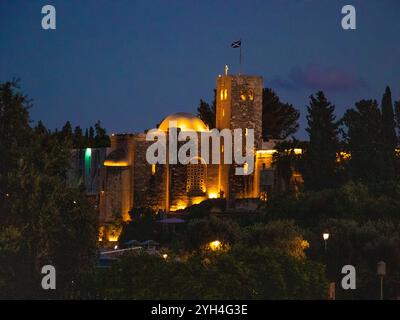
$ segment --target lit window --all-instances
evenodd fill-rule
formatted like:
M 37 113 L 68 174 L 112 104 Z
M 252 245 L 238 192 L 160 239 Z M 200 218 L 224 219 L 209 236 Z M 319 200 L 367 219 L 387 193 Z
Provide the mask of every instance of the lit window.
M 248 94 L 249 99 L 252 101 L 254 100 L 254 93 L 252 89 L 249 89 Z
M 220 100 L 224 100 L 224 94 L 222 89 L 220 92 Z
M 224 100 L 227 100 L 227 97 L 228 93 L 226 88 L 224 91 Z
M 260 193 L 260 199 L 263 201 L 267 201 L 268 198 L 267 193 L 268 192 L 263 191 L 261 192 Z
M 224 111 L 224 107 L 222 110 L 222 116 L 223 118 L 225 114 Z
M 241 91 L 240 97 L 242 101 L 245 101 L 246 100 L 246 96 L 244 92 L 245 91 Z
M 151 168 L 152 175 L 155 175 L 156 171 L 156 166 L 157 165 L 153 164 L 152 163 Z

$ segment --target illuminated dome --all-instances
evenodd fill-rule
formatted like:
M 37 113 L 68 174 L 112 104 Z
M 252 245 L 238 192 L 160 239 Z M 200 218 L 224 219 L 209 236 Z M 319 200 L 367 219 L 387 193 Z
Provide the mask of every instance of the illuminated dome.
M 198 131 L 196 132 L 208 131 L 208 127 L 204 123 L 202 120 L 192 114 L 188 113 L 180 112 L 182 113 L 175 113 L 168 116 L 163 120 L 159 126 L 159 130 L 166 131 L 170 128 L 170 121 L 176 121 L 177 123 L 175 127 L 179 128 L 183 131 Z

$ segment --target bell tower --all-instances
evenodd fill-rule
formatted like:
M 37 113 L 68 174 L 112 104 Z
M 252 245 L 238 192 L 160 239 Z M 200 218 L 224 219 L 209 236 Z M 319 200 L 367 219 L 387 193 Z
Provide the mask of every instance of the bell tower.
M 217 77 L 216 94 L 216 128 L 220 130 L 227 128 L 232 130 L 241 128 L 244 136 L 249 128 L 254 130 L 254 147 L 259 150 L 262 145 L 262 103 L 263 81 L 262 76 L 237 75 L 229 75 L 226 67 L 225 75 Z M 221 163 L 219 166 L 219 188 L 227 199 L 232 201 L 236 198 L 240 198 L 251 197 L 253 193 L 253 175 L 249 176 L 236 176 L 234 173 L 235 164 L 223 164 L 224 141 L 221 141 Z
M 227 128 L 232 130 L 237 128 L 248 129 L 254 129 L 255 147 L 260 149 L 262 141 L 262 100 L 263 80 L 261 76 L 235 75 L 230 75 L 226 74 L 217 78 L 216 117 L 216 128 L 220 130 Z

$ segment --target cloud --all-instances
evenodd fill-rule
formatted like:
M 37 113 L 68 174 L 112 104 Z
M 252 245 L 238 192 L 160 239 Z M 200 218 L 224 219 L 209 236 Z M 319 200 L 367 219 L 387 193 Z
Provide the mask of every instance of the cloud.
M 301 89 L 321 90 L 336 91 L 346 91 L 355 90 L 366 87 L 366 83 L 363 79 L 359 78 L 344 70 L 332 67 L 324 67 L 314 64 L 310 64 L 303 68 L 297 67 L 292 68 L 287 77 L 287 78 L 276 77 L 271 80 L 271 85 L 274 87 L 290 90 Z

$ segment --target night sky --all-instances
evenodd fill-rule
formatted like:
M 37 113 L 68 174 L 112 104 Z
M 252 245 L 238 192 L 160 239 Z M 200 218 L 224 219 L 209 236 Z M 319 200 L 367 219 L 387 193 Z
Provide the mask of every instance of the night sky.
M 34 100 L 30 115 L 34 121 L 42 119 L 49 128 L 61 127 L 68 119 L 75 125 L 86 127 L 100 120 L 109 132 L 137 132 L 154 127 L 168 114 L 181 111 L 195 113 L 200 98 L 211 101 L 217 75 L 222 74 L 226 63 L 232 72 L 237 72 L 240 49 L 230 49 L 230 42 L 242 39 L 243 61 L 242 73 L 263 75 L 265 87 L 272 87 L 282 99 L 295 105 L 301 111 L 301 128 L 297 136 L 305 138 L 305 119 L 308 96 L 321 88 L 337 108 L 338 116 L 360 98 L 372 98 L 380 100 L 386 85 L 390 85 L 395 100 L 400 99 L 400 0 L 335 1 L 331 0 L 277 1 L 131 1 L 125 0 L 65 1 L 30 1 L 0 0 L 0 82 L 20 77 L 22 90 Z M 57 12 L 57 29 L 46 31 L 41 28 L 41 7 L 46 4 L 55 5 Z M 341 7 L 346 4 L 353 4 L 357 11 L 357 30 L 342 30 L 341 25 Z

